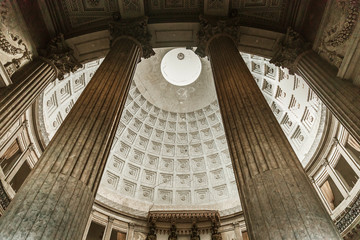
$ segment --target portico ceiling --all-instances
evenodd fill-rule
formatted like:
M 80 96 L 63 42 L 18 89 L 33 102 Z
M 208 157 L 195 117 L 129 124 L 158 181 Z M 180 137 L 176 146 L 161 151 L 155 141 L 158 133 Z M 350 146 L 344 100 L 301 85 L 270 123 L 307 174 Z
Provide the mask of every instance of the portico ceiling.
M 282 32 L 284 32 L 288 26 L 297 27 L 302 24 L 304 16 L 302 9 L 307 7 L 307 1 L 295 0 L 188 0 L 75 0 L 64 0 L 58 1 L 46 0 L 38 2 L 43 6 L 52 22 L 53 27 L 56 32 L 61 32 L 68 36 L 73 36 L 98 30 L 106 29 L 109 21 L 115 19 L 133 18 L 143 16 L 149 16 L 149 23 L 191 22 L 198 22 L 199 14 L 217 17 L 239 16 L 243 26 L 253 27 Z

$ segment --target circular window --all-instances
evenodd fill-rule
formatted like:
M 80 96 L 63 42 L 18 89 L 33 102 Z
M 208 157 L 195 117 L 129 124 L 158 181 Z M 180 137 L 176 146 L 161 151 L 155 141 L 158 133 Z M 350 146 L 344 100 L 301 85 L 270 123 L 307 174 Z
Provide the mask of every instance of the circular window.
M 199 57 L 191 50 L 183 48 L 178 48 L 170 51 L 166 53 L 161 62 L 161 70 L 162 74 L 167 81 L 172 84 L 178 86 L 183 86 L 188 85 L 196 81 L 200 74 L 202 66 Z

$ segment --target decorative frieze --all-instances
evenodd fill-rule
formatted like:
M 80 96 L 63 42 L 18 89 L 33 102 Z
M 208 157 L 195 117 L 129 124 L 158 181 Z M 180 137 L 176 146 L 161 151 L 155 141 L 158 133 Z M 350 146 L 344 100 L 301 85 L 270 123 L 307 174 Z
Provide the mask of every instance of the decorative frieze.
M 320 45 L 318 49 L 319 54 L 326 59 L 330 63 L 338 68 L 341 66 L 343 60 L 346 53 L 345 50 L 349 47 L 347 44 L 349 39 L 352 37 L 356 24 L 359 20 L 360 0 L 339 0 L 330 7 L 328 20 L 326 18 L 326 25 L 321 36 Z
M 23 38 L 13 32 L 16 30 L 13 26 L 9 28 L 12 20 L 8 20 L 12 18 L 9 14 L 13 13 L 13 8 L 11 12 L 9 5 L 11 3 L 8 1 L 2 1 L 0 8 L 0 49 L 5 55 L 9 56 L 8 61 L 4 65 L 6 72 L 10 78 L 14 72 L 22 66 L 24 62 L 31 59 L 31 54 L 26 43 Z
M 300 34 L 296 32 L 292 29 L 288 28 L 286 34 L 280 43 L 276 52 L 270 62 L 280 67 L 288 68 L 290 74 L 294 74 L 296 71 L 295 61 L 299 55 L 309 49 L 311 48 L 310 43 L 306 42 L 304 38 Z
M 115 39 L 118 37 L 130 37 L 136 39 L 141 45 L 143 54 L 142 55 L 143 58 L 148 58 L 154 55 L 155 53 L 153 50 L 151 44 L 150 46 L 151 35 L 148 30 L 147 25 L 148 18 L 147 17 L 142 17 L 132 21 L 124 20 L 110 23 L 110 33 L 113 39 Z
M 197 222 L 203 221 L 207 221 L 209 220 L 216 223 L 220 222 L 220 216 L 218 211 L 212 210 L 188 210 L 186 211 L 150 211 L 148 217 L 148 221 L 151 222 L 170 222 L 168 221 L 177 222 L 192 222 L 196 219 Z
M 233 39 L 236 44 L 239 40 L 240 36 L 239 26 L 240 28 L 240 22 L 239 18 L 232 18 L 225 20 L 220 20 L 208 19 L 203 16 L 200 16 L 200 28 L 198 34 L 197 33 L 198 39 L 198 44 L 197 48 L 195 52 L 197 54 L 201 57 L 207 56 L 207 47 L 211 39 L 216 35 L 222 34 L 227 35 Z
M 347 207 L 347 211 L 346 212 L 335 224 L 339 231 L 340 232 L 342 232 L 359 216 L 360 212 L 360 197 L 359 195 L 351 207 Z

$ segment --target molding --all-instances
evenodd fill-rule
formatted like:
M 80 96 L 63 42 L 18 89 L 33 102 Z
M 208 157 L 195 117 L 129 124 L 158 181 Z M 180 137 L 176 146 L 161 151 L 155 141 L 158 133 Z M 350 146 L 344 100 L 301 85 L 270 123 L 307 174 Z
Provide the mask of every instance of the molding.
M 12 83 L 11 79 L 8 74 L 5 67 L 4 66 L 0 61 L 0 88 L 3 87 L 5 87 L 11 85 Z

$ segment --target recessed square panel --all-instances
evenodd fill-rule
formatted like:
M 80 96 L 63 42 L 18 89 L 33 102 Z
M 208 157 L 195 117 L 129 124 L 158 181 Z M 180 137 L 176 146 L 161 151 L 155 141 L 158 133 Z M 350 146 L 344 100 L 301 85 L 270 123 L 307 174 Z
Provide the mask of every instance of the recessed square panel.
M 165 0 L 165 8 L 183 8 L 185 6 L 184 1 L 185 0 Z
M 257 7 L 262 6 L 262 7 L 266 6 L 266 0 L 245 0 L 244 3 L 245 7 Z

